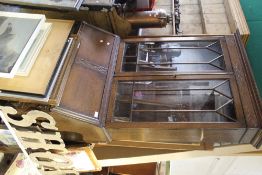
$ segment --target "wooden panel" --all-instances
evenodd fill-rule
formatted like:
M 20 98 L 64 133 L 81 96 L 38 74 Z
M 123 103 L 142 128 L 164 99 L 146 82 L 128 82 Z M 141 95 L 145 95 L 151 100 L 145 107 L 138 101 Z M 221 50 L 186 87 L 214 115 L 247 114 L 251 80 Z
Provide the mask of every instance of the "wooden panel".
M 50 80 L 57 63 L 60 57 L 60 55 L 63 49 L 74 22 L 73 21 L 57 20 L 49 20 L 47 21 L 53 23 L 53 26 L 45 44 L 42 49 L 28 77 L 24 77 L 20 76 L 16 76 L 12 79 L 0 79 L 0 89 L 5 90 L 21 92 L 36 94 L 44 95 L 47 89 Z
M 205 142 L 210 143 L 222 143 L 220 144 L 227 143 L 236 144 L 240 144 L 240 141 L 243 135 L 245 134 L 246 128 L 242 128 L 244 129 L 238 128 L 240 129 L 226 129 L 222 130 L 214 129 L 205 129 L 204 134 L 204 138 Z M 249 143 L 251 142 L 247 142 L 245 143 Z
M 104 145 L 99 144 L 95 144 L 95 146 L 93 150 L 98 160 L 110 159 L 125 158 L 140 156 L 154 155 L 159 154 L 165 154 L 177 152 L 177 150 L 162 149 L 158 149 L 142 147 L 134 147 L 116 146 L 111 146 L 111 144 L 102 144 Z
M 201 141 L 202 132 L 201 129 L 186 129 L 188 130 L 182 129 L 165 129 L 147 128 L 149 129 L 143 128 L 145 129 L 139 128 L 122 128 L 120 129 L 111 128 L 107 129 L 111 136 L 113 141 L 134 141 L 149 142 L 170 143 L 200 143 Z
M 122 175 L 126 174 L 133 175 L 155 175 L 156 173 L 156 163 L 149 163 L 145 164 L 141 164 L 131 165 L 120 166 L 110 167 L 109 170 L 110 172 L 115 173 Z
M 168 143 L 150 142 L 146 142 L 128 141 L 113 141 L 108 144 L 102 144 L 96 145 L 96 147 L 101 146 L 121 147 L 132 148 L 145 148 L 149 149 L 160 150 L 164 149 L 169 150 L 183 151 L 190 150 L 201 150 L 208 149 L 208 145 L 203 144 L 199 143 L 194 144 L 172 143 Z
M 234 64 L 233 65 L 234 73 L 235 73 L 238 86 L 240 92 L 240 97 L 241 99 L 244 112 L 246 121 L 248 127 L 253 128 L 259 127 L 260 123 L 258 122 L 258 118 L 255 117 L 256 115 L 255 105 L 252 105 L 252 100 L 254 100 L 251 95 L 250 88 L 252 89 L 251 84 L 248 84 L 247 79 L 248 81 L 247 76 L 249 76 L 245 74 L 245 64 L 242 60 L 241 54 L 239 52 L 237 44 L 234 37 L 231 36 L 226 38 L 226 41 L 230 51 L 229 53 L 231 58 L 231 60 Z M 244 60 L 248 61 L 247 59 Z M 261 111 L 261 106 L 260 109 Z
M 58 114 L 55 112 L 51 112 L 50 115 L 52 115 L 56 121 L 57 124 L 55 125 L 58 127 L 59 131 L 66 131 L 79 133 L 83 135 L 83 139 L 88 143 L 104 143 L 109 141 L 102 128 L 97 127 L 91 124 L 86 123 L 79 120 L 74 119 L 67 117 L 63 115 Z M 70 128 L 69 126 L 70 124 Z
M 89 25 L 82 25 L 82 26 L 79 31 L 78 35 L 79 35 L 81 45 L 78 52 L 77 58 L 86 59 L 87 59 L 94 64 L 100 65 L 106 68 L 108 68 L 110 60 L 109 58 L 113 48 L 114 40 L 115 36 L 110 33 L 104 32 L 106 31 L 96 30 L 99 28 L 87 27 Z
M 104 116 L 106 112 L 107 106 L 107 101 L 111 85 L 111 81 L 113 74 L 116 57 L 115 53 L 118 47 L 118 37 L 102 30 L 89 25 L 85 23 L 81 27 L 79 33 L 80 42 L 81 44 L 77 55 L 70 71 L 68 79 L 64 89 L 60 104 L 57 110 L 66 115 L 84 120 L 92 121 L 99 125 L 99 116 Z
M 253 104 L 251 105 L 254 106 L 255 111 L 256 115 L 256 119 L 257 119 L 259 124 L 262 125 L 262 103 L 261 98 L 259 95 L 259 94 L 254 77 L 252 73 L 252 71 L 247 54 L 241 41 L 241 39 L 239 33 L 236 34 L 238 35 L 235 35 L 240 52 L 242 61 L 243 64 L 245 69 L 244 69 L 246 76 L 246 81 L 247 81 L 249 85 L 248 85 L 252 100 Z
M 60 106 L 61 107 L 77 113 L 84 114 L 88 116 L 92 117 L 96 116 L 100 109 L 101 99 L 102 99 L 104 86 L 105 86 L 106 74 L 94 71 L 86 67 L 84 63 L 81 64 L 79 59 L 76 57 L 76 61 L 71 70 L 61 101 Z

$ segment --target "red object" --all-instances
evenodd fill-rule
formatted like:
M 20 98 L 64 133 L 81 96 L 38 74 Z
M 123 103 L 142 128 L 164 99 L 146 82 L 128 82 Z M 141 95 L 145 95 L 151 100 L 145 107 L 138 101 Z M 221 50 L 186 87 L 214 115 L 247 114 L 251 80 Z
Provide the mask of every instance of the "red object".
M 142 6 L 139 7 L 139 6 L 134 10 L 137 11 L 152 11 L 153 8 L 155 4 L 155 0 L 148 0 L 148 6 L 145 5 L 144 7 Z M 146 0 L 137 0 L 138 3 L 139 1 L 142 2 L 146 2 Z
M 20 168 L 24 168 L 24 160 L 17 160 L 16 163 L 16 167 Z

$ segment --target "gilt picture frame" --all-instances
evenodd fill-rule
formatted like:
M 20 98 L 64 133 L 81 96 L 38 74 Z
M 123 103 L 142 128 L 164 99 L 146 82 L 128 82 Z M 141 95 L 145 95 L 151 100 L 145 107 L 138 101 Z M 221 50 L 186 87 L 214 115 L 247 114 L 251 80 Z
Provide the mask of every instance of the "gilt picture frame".
M 34 41 L 39 33 L 41 28 L 45 21 L 45 16 L 36 14 L 17 13 L 11 12 L 2 12 L 1 10 L 0 15 L 0 77 L 7 78 L 13 78 L 17 71 L 20 65 L 26 56 Z

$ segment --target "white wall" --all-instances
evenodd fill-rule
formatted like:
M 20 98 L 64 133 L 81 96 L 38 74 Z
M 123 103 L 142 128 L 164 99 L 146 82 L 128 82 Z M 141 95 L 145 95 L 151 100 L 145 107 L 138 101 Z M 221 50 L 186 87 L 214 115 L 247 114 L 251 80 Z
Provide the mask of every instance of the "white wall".
M 230 156 L 226 157 L 211 157 L 197 158 L 178 160 L 171 161 L 170 171 L 170 175 L 262 175 L 262 156 L 257 156 L 247 157 L 249 156 L 241 157 L 237 157 Z

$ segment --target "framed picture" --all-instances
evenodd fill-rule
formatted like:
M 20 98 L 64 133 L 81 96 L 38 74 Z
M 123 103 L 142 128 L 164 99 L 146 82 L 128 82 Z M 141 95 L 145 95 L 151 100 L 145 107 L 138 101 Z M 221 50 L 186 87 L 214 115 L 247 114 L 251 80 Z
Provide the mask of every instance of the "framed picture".
M 60 77 L 60 71 L 64 65 L 63 62 L 71 58 L 72 49 L 76 49 L 77 45 L 72 45 L 73 41 L 68 41 L 68 38 L 73 25 L 74 25 L 74 21 L 68 20 L 57 20 L 53 19 L 51 20 L 47 20 L 48 23 L 52 23 L 52 27 L 48 37 L 45 43 L 37 57 L 32 68 L 27 76 L 16 76 L 11 79 L 4 78 L 0 78 L 0 94 L 1 98 L 8 99 L 19 99 L 19 101 L 28 100 L 33 101 L 37 100 L 37 102 L 41 101 L 46 103 L 49 99 L 52 89 L 56 84 L 57 77 Z
M 13 78 L 17 71 L 20 65 L 26 56 L 34 41 L 38 35 L 42 26 L 45 21 L 45 15 L 31 14 L 20 13 L 8 12 L 0 12 L 0 77 L 9 78 Z
M 45 23 L 41 29 L 37 37 L 29 50 L 27 55 L 21 64 L 16 74 L 16 75 L 21 76 L 28 76 L 39 54 L 46 41 L 51 30 L 52 24 L 53 23 Z
M 28 6 L 45 7 L 51 8 L 66 9 L 79 9 L 83 1 L 84 0 L 0 0 L 0 2 L 7 3 L 7 4 L 24 5 Z

